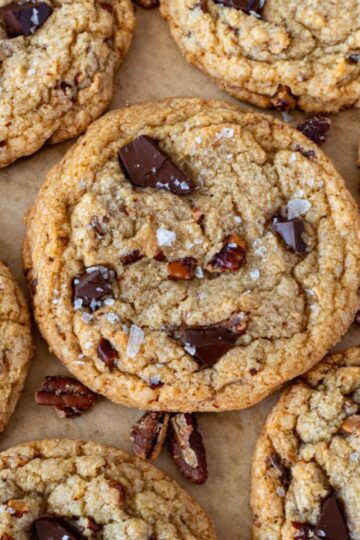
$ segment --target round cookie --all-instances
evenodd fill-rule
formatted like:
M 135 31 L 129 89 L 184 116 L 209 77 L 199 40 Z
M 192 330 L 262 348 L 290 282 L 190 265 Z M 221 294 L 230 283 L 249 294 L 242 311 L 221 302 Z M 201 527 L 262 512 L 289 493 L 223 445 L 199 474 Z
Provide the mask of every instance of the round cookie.
M 4 430 L 14 410 L 23 387 L 33 351 L 29 313 L 23 294 L 6 265 L 0 262 L 0 364 L 1 368 L 0 375 L 0 431 Z
M 252 507 L 254 515 L 253 540 L 284 540 L 303 539 L 358 540 L 360 536 L 359 504 L 360 444 L 360 348 L 354 348 L 340 353 L 331 355 L 284 392 L 268 418 L 263 432 L 258 441 L 254 457 L 252 487 Z
M 57 143 L 76 136 L 83 132 L 92 121 L 103 113 L 112 98 L 114 73 L 124 58 L 129 47 L 134 30 L 135 22 L 131 0 L 65 0 L 60 3 L 52 0 L 46 2 L 12 2 L 0 0 L 0 168 L 21 157 L 35 153 L 46 141 Z
M 178 484 L 146 461 L 129 455 L 120 450 L 95 443 L 69 440 L 43 440 L 15 447 L 0 454 L 0 495 L 1 499 L 0 530 L 1 538 L 21 540 L 28 539 L 33 528 L 37 533 L 36 538 L 45 540 L 49 538 L 75 540 L 90 538 L 109 540 L 120 538 L 124 540 L 153 540 L 163 538 L 197 540 L 216 540 L 216 535 L 212 525 L 202 509 Z
M 263 107 L 277 107 L 285 110 L 296 107 L 311 112 L 335 112 L 347 107 L 360 107 L 360 3 L 356 0 L 345 3 L 340 0 L 325 2 L 318 0 L 295 1 L 283 0 L 228 0 L 221 2 L 217 0 L 161 0 L 161 13 L 169 24 L 172 35 L 188 61 L 215 79 L 221 88 L 239 99 Z
M 308 370 L 337 342 L 351 324 L 359 305 L 360 265 L 359 215 L 344 183 L 323 153 L 299 132 L 267 116 L 247 112 L 226 103 L 191 99 L 176 99 L 137 105 L 110 113 L 91 126 L 85 136 L 50 173 L 28 217 L 24 256 L 29 285 L 33 284 L 35 316 L 49 346 L 75 376 L 93 390 L 118 403 L 150 410 L 189 411 L 220 411 L 248 407 L 265 397 L 286 381 Z

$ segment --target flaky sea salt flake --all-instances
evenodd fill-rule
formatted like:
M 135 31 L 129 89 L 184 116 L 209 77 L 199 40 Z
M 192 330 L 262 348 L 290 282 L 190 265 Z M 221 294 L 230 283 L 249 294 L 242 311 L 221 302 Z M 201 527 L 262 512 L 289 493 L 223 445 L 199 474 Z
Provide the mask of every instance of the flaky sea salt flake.
M 132 358 L 136 356 L 137 355 L 144 340 L 145 335 L 141 328 L 135 325 L 132 325 L 130 331 L 126 354 L 127 354 L 128 357 Z
M 311 204 L 308 200 L 304 199 L 293 199 L 288 202 L 287 211 L 288 209 L 288 219 L 290 220 L 305 214 L 309 211 L 312 205 Z
M 168 230 L 164 228 L 159 228 L 156 233 L 157 237 L 157 241 L 159 246 L 166 246 L 171 247 L 172 245 L 176 240 L 176 233 L 172 231 Z

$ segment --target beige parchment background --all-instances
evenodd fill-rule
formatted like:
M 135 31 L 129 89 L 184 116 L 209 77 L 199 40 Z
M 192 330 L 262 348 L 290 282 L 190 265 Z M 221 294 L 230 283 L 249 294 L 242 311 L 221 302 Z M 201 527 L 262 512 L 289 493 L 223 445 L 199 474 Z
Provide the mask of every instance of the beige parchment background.
M 213 520 L 221 540 L 251 540 L 251 519 L 249 504 L 251 456 L 255 442 L 267 413 L 278 396 L 272 396 L 256 407 L 243 412 L 199 415 L 199 423 L 207 450 L 209 479 L 205 486 L 193 486 L 179 475 L 165 448 L 156 464 L 173 477 L 196 497 Z M 172 96 L 197 96 L 236 101 L 217 89 L 215 84 L 185 62 L 169 34 L 166 24 L 156 11 L 139 10 L 137 32 L 131 51 L 117 77 L 116 91 L 111 108 L 121 107 L 128 103 Z M 23 394 L 8 429 L 0 438 L 0 451 L 20 442 L 47 437 L 65 437 L 94 440 L 123 448 L 130 453 L 129 429 L 140 415 L 140 411 L 125 408 L 101 399 L 94 409 L 75 420 L 59 420 L 53 410 L 35 405 L 33 395 L 45 375 L 66 373 L 65 369 L 50 352 L 33 325 L 36 338 L 36 353 Z M 23 236 L 23 216 L 34 200 L 46 173 L 54 163 L 60 160 L 71 143 L 44 148 L 34 156 L 22 160 L 0 172 L 0 257 L 8 264 L 24 287 L 20 255 Z M 360 133 L 360 111 L 345 111 L 332 118 L 333 124 L 330 136 L 323 149 L 332 159 L 355 197 L 360 202 L 359 182 L 360 171 L 356 166 L 357 139 Z M 360 344 L 360 328 L 353 326 L 338 348 Z M 298 122 L 302 115 L 297 113 L 292 123 Z

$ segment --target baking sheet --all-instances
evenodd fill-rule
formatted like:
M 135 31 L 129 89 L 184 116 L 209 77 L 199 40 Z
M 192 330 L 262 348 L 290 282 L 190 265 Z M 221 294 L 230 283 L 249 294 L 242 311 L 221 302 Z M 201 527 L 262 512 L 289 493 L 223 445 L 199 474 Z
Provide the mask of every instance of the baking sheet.
M 179 475 L 165 449 L 156 464 L 173 477 L 197 498 L 214 521 L 220 540 L 249 540 L 251 536 L 251 518 L 249 504 L 251 459 L 254 445 L 270 407 L 275 403 L 277 396 L 272 396 L 254 408 L 242 412 L 198 415 L 200 427 L 207 450 L 209 479 L 205 486 L 193 486 Z M 131 103 L 173 96 L 196 96 L 237 102 L 216 88 L 215 84 L 185 62 L 169 34 L 166 24 L 156 11 L 139 10 L 137 33 L 132 47 L 123 67 L 118 74 L 112 109 Z M 103 399 L 89 412 L 75 420 L 59 420 L 52 409 L 37 407 L 33 397 L 44 375 L 67 373 L 65 369 L 50 352 L 34 326 L 36 353 L 23 394 L 8 429 L 0 438 L 0 451 L 20 442 L 47 437 L 67 437 L 79 439 L 90 439 L 119 447 L 131 452 L 129 437 L 130 428 L 140 415 L 139 411 L 118 406 Z M 11 268 L 24 288 L 20 256 L 23 236 L 23 216 L 34 200 L 46 173 L 52 165 L 59 161 L 72 143 L 44 148 L 34 156 L 22 160 L 0 172 L 0 256 Z M 333 124 L 330 137 L 323 147 L 345 179 L 348 187 L 360 203 L 359 185 L 360 173 L 356 166 L 357 141 L 360 131 L 360 111 L 346 111 L 332 117 Z M 337 350 L 360 343 L 360 328 L 353 326 Z M 295 124 L 303 116 L 297 112 L 291 123 Z

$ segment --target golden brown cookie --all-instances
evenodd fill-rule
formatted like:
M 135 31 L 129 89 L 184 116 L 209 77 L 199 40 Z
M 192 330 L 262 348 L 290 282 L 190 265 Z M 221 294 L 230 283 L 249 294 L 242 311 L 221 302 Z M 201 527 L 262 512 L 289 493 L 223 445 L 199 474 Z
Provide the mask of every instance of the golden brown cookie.
M 247 112 L 223 102 L 208 102 L 197 99 L 175 99 L 135 106 L 112 112 L 96 122 L 50 173 L 28 218 L 24 253 L 27 276 L 34 289 L 35 317 L 52 350 L 84 385 L 118 403 L 149 410 L 172 411 L 219 411 L 249 407 L 269 394 L 286 381 L 308 370 L 343 336 L 353 319 L 359 304 L 360 266 L 359 215 L 342 179 L 320 149 L 299 132 L 267 116 Z
M 202 509 L 179 485 L 146 461 L 131 456 L 120 450 L 92 442 L 84 442 L 69 440 L 43 440 L 14 447 L 0 454 L 0 472 L 1 476 L 0 491 L 0 534 L 3 539 L 27 540 L 34 531 L 39 540 L 59 539 L 78 540 L 89 538 L 108 540 L 153 540 L 163 538 L 178 540 L 215 540 L 216 536 L 212 525 Z
M 221 88 L 238 98 L 261 107 L 277 107 L 284 110 L 296 107 L 312 112 L 336 112 L 343 108 L 360 106 L 360 5 L 358 0 L 325 2 L 318 0 L 307 0 L 299 2 L 295 0 L 161 0 L 161 14 L 168 21 L 172 35 L 188 61 L 215 79 Z
M 25 299 L 22 292 L 16 283 L 7 266 L 0 262 L 0 385 L 0 431 L 4 430 L 10 419 L 22 390 L 33 352 L 33 347 L 30 326 L 30 319 Z
M 103 113 L 112 98 L 114 73 L 124 58 L 131 42 L 135 24 L 131 0 L 81 0 L 14 2 L 0 0 L 0 168 L 21 157 L 35 153 L 46 141 L 57 143 L 76 136 L 83 132 L 92 121 Z
M 359 504 L 360 444 L 360 348 L 354 348 L 328 357 L 284 392 L 268 418 L 263 432 L 258 441 L 253 463 L 252 504 L 254 516 L 254 540 L 291 540 L 295 539 L 356 540 L 360 538 Z

